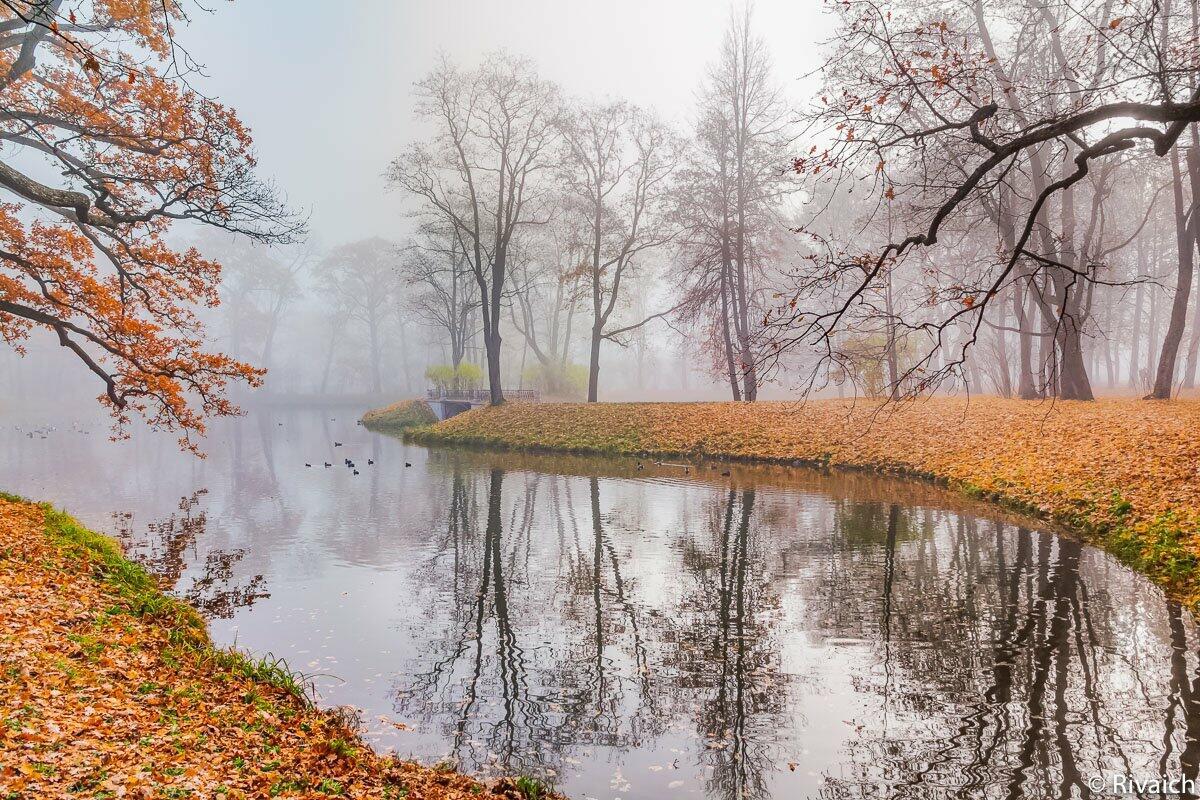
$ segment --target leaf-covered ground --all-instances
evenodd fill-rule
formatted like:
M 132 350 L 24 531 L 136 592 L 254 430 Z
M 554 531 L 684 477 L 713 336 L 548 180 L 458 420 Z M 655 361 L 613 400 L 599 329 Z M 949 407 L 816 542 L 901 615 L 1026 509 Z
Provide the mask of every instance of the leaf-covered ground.
M 145 572 L 124 559 L 112 541 L 84 529 L 63 513 L 5 496 L 0 497 L 0 798 L 134 798 L 345 797 L 454 799 L 527 796 L 515 782 L 505 780 L 489 787 L 448 770 L 433 769 L 377 755 L 358 739 L 348 715 L 315 709 L 290 674 L 279 665 L 210 646 L 201 620 L 191 608 L 162 594 Z
M 401 430 L 412 427 L 431 424 L 437 422 L 437 417 L 430 406 L 426 401 L 417 399 L 410 399 L 400 401 L 384 408 L 368 411 L 362 418 L 362 422 L 366 427 L 382 430 Z
M 465 413 L 414 434 L 418 441 L 531 450 L 557 450 L 636 455 L 802 462 L 904 473 L 942 480 L 973 495 L 984 496 L 1061 523 L 1098 542 L 1166 587 L 1174 596 L 1196 609 L 1200 602 L 1200 401 L 1103 400 L 1095 402 L 1034 402 L 986 398 L 938 398 L 902 404 L 853 403 L 840 401 L 729 403 L 512 404 Z

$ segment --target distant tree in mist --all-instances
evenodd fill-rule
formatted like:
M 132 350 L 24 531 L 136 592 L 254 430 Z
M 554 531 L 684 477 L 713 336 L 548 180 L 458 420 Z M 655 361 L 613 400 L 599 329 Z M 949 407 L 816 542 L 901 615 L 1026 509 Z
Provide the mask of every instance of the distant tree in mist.
M 538 363 L 530 374 L 550 395 L 565 396 L 575 394 L 571 373 L 571 356 L 576 317 L 582 315 L 585 288 L 582 268 L 583 247 L 572 219 L 561 212 L 547 224 L 539 227 L 535 235 L 525 239 L 525 248 L 514 269 L 510 309 L 512 324 L 523 337 L 525 347 L 533 354 Z M 565 200 L 557 206 L 565 206 Z
M 377 236 L 333 248 L 318 264 L 316 276 L 321 298 L 331 321 L 331 333 L 321 387 L 323 393 L 327 388 L 330 363 L 346 323 L 358 323 L 366 332 L 368 367 L 371 391 L 378 394 L 383 390 L 382 359 L 386 338 L 385 327 L 391 317 L 390 312 L 399 296 L 399 278 L 397 270 L 398 253 L 395 244 Z
M 268 372 L 274 365 L 275 344 L 289 311 L 304 297 L 301 276 L 312 264 L 314 253 L 309 247 L 269 248 L 244 237 L 213 230 L 195 241 L 194 245 L 204 256 L 222 264 L 223 270 L 220 288 L 220 317 L 228 334 L 228 349 L 233 357 L 253 360 Z
M 469 342 L 478 326 L 479 294 L 477 283 L 460 240 L 451 227 L 444 224 L 426 223 L 406 245 L 401 255 L 401 274 L 411 290 L 406 305 L 449 344 L 450 365 L 456 369 L 462 362 Z
M 675 237 L 675 226 L 669 214 L 670 179 L 681 157 L 681 144 L 669 128 L 649 114 L 622 102 L 578 104 L 565 110 L 561 118 L 563 156 L 559 173 L 566 201 L 566 217 L 575 232 L 580 252 L 579 270 L 592 311 L 589 356 L 588 402 L 598 400 L 601 343 L 606 340 L 620 341 L 620 337 L 642 327 L 649 318 L 608 327 L 614 311 L 630 290 L 632 273 Z

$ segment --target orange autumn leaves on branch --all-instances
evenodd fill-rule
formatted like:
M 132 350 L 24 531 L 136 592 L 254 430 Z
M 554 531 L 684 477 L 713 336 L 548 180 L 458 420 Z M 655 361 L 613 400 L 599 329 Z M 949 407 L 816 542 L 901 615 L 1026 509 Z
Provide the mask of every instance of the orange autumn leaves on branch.
M 302 225 L 283 205 L 273 188 L 257 179 L 250 133 L 233 111 L 199 93 L 188 83 L 197 66 L 175 38 L 187 15 L 174 0 L 0 0 L 0 191 L 0 300 L 0 336 L 21 352 L 31 337 L 49 334 L 103 382 L 101 401 L 110 406 L 120 426 L 137 414 L 152 425 L 179 433 L 183 447 L 196 451 L 193 435 L 205 432 L 204 419 L 238 412 L 225 395 L 231 382 L 259 385 L 263 371 L 206 348 L 197 309 L 216 306 L 221 265 L 167 243 L 169 233 L 178 223 L 211 225 L 265 242 L 287 242 L 300 233 Z M 51 185 L 31 176 L 58 175 Z

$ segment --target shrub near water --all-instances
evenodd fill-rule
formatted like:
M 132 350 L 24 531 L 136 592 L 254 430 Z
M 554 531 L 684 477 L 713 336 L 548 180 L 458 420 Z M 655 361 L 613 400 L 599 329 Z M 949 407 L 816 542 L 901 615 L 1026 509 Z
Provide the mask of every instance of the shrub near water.
M 381 409 L 377 409 L 366 412 L 362 418 L 362 422 L 365 426 L 376 429 L 399 430 L 432 424 L 437 421 L 437 417 L 426 401 L 413 399 L 401 401 Z

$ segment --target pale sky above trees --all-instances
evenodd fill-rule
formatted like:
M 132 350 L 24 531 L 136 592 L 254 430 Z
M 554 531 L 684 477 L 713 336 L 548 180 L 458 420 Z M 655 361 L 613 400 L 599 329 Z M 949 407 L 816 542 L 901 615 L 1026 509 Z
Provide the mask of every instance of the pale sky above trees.
M 541 74 L 574 96 L 620 98 L 656 110 L 665 120 L 681 125 L 689 120 L 705 66 L 713 60 L 732 11 L 728 0 L 615 0 L 601 4 L 539 0 L 511 0 L 501 3 L 467 0 L 353 0 L 355 14 L 331 13 L 326 3 L 242 0 L 211 5 L 212 13 L 197 11 L 181 40 L 207 71 L 197 86 L 236 109 L 252 129 L 264 177 L 275 179 L 294 205 L 310 211 L 312 238 L 326 245 L 376 235 L 400 240 L 413 223 L 404 217 L 401 194 L 387 191 L 383 171 L 403 144 L 423 135 L 413 114 L 412 83 L 424 76 L 441 52 L 466 67 L 499 47 L 535 60 Z M 798 106 L 813 88 L 803 77 L 819 65 L 819 46 L 830 28 L 820 0 L 759 0 L 754 5 L 756 31 L 765 38 L 776 64 L 775 74 Z

